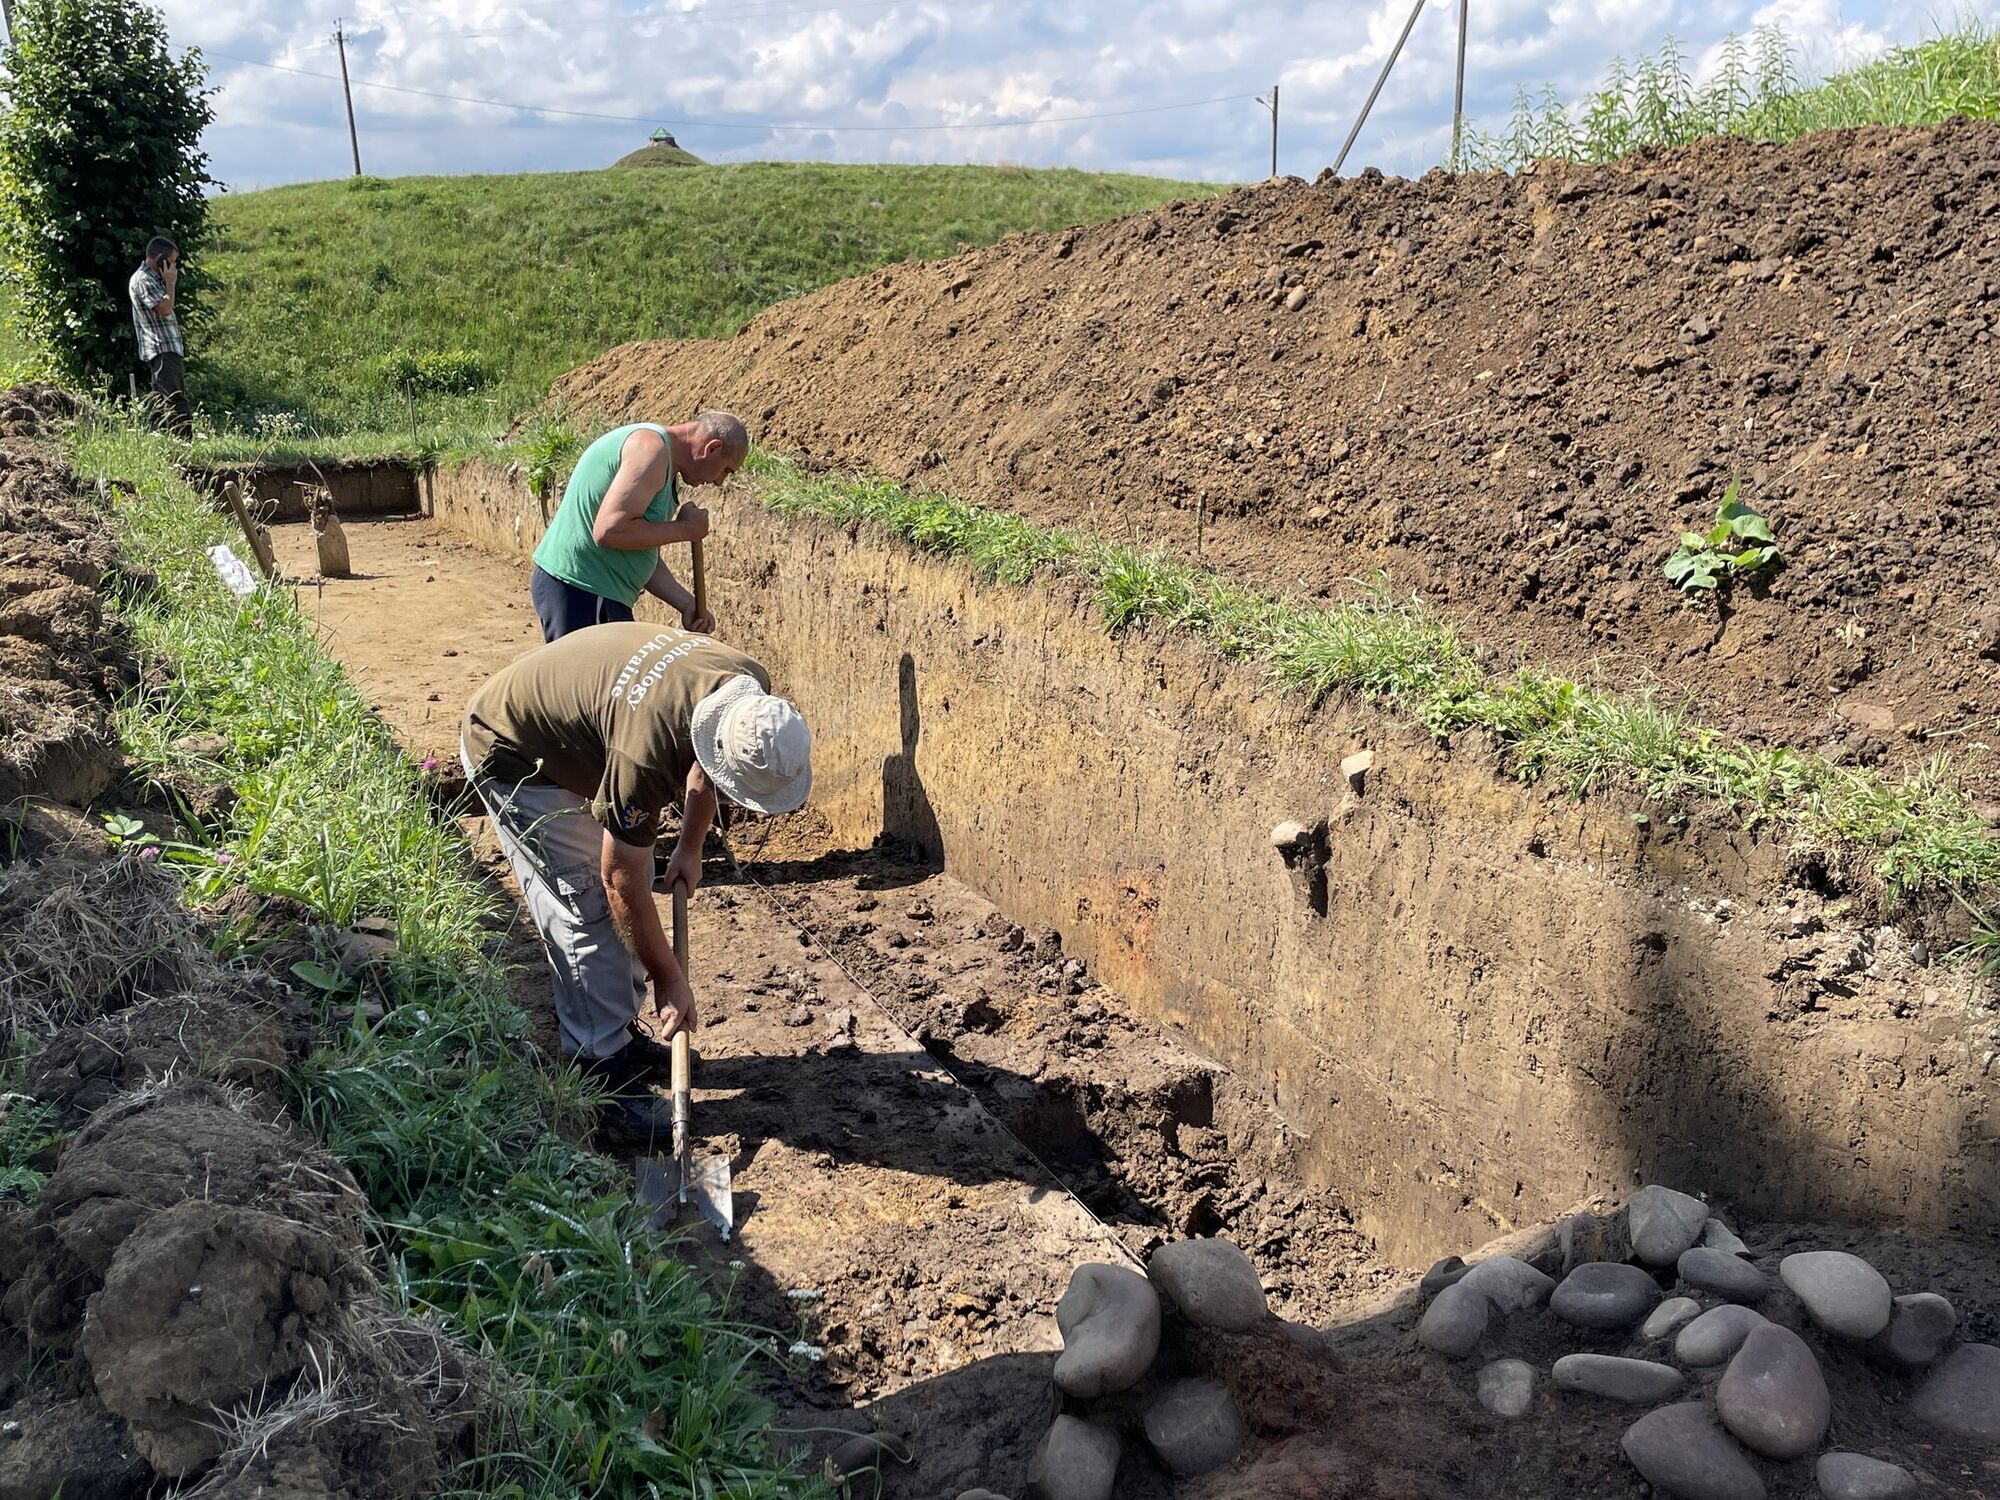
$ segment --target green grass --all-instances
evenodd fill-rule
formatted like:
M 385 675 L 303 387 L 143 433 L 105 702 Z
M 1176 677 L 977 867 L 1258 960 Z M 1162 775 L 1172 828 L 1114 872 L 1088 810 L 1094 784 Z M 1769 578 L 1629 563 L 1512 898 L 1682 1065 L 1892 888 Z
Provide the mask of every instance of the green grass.
M 1576 796 L 1625 787 L 1665 805 L 1673 819 L 1703 803 L 1730 808 L 1745 826 L 1774 825 L 1799 842 L 1858 847 L 1890 900 L 1948 890 L 1988 911 L 2000 889 L 2000 842 L 1973 810 L 1946 757 L 1898 781 L 1784 747 L 1756 747 L 1696 722 L 1686 706 L 1650 696 L 1614 693 L 1531 669 L 1496 675 L 1452 625 L 1416 602 L 1367 586 L 1346 604 L 1306 605 L 1236 584 L 1210 569 L 1159 553 L 1104 543 L 936 495 L 910 494 L 891 484 L 836 476 L 818 477 L 760 451 L 747 468 L 757 494 L 778 513 L 873 524 L 921 551 L 963 562 L 983 579 L 1022 584 L 1043 571 L 1081 583 L 1110 632 L 1145 626 L 1198 636 L 1232 659 L 1260 665 L 1277 685 L 1314 701 L 1349 692 L 1380 701 L 1441 736 L 1477 729 L 1491 734 L 1520 780 L 1554 783 Z M 1992 952 L 1991 918 L 1985 939 L 1977 958 Z
M 290 1080 L 293 1108 L 351 1167 L 369 1196 L 387 1287 L 400 1304 L 436 1315 L 497 1369 L 476 1450 L 444 1491 L 537 1500 L 698 1495 L 754 1500 L 824 1494 L 773 1456 L 767 1432 L 773 1410 L 753 1391 L 757 1370 L 777 1355 L 769 1340 L 730 1321 L 725 1305 L 646 1230 L 616 1167 L 570 1142 L 590 1100 L 576 1071 L 535 1061 L 525 1021 L 482 948 L 481 916 L 494 904 L 456 830 L 433 815 L 424 784 L 281 589 L 239 599 L 222 588 L 203 550 L 229 534 L 176 471 L 178 444 L 96 420 L 80 428 L 75 455 L 79 473 L 129 481 L 138 495 L 118 508 L 115 521 L 128 558 L 158 579 L 120 601 L 139 650 L 166 667 L 165 682 L 120 706 L 120 733 L 140 772 L 164 783 L 177 771 L 236 788 L 235 808 L 164 851 L 197 899 L 234 887 L 297 899 L 331 922 L 377 913 L 396 922 L 399 950 L 381 980 L 366 981 L 387 1011 L 372 1025 L 363 1010 Z M 322 1017 L 366 997 L 329 962 L 294 970 L 319 998 Z M 220 736 L 196 758 L 175 742 L 190 735 Z M 18 1152 L 0 1141 L 0 1167 L 19 1169 Z
M 1985 120 L 2000 118 L 2000 36 L 1977 21 L 1966 21 L 1924 43 L 1894 49 L 1881 59 L 1810 84 L 1802 80 L 1796 51 L 1780 28 L 1763 27 L 1748 41 L 1731 35 L 1714 75 L 1698 84 L 1677 39 L 1667 37 L 1658 55 L 1632 64 L 1614 57 L 1601 89 L 1580 103 L 1568 105 L 1546 86 L 1538 96 L 1519 90 L 1513 117 L 1502 130 L 1469 132 L 1461 148 L 1467 166 L 1511 171 L 1537 159 L 1556 157 L 1589 162 L 1608 161 L 1644 147 L 1679 145 L 1721 133 L 1782 142 L 1812 131 L 1854 126 L 1935 124 L 1956 115 Z
M 222 429 L 254 433 L 259 417 L 296 420 L 312 431 L 408 432 L 408 399 L 389 371 L 400 355 L 467 353 L 483 384 L 471 393 L 421 395 L 421 426 L 491 431 L 541 397 L 551 379 L 616 344 L 637 339 L 729 335 L 761 308 L 894 261 L 943 256 L 1016 230 L 1044 230 L 1123 215 L 1211 188 L 1139 176 L 987 167 L 857 166 L 773 163 L 646 171 L 342 180 L 221 197 L 214 202 L 212 325 L 194 332 L 195 397 Z

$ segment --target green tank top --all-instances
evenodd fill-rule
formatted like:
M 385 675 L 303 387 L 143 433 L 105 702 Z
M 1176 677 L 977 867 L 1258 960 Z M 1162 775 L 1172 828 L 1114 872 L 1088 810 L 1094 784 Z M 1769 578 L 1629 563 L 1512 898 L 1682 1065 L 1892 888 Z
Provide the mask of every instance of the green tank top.
M 642 428 L 666 438 L 666 428 L 654 423 L 634 423 L 611 430 L 592 442 L 580 457 L 568 481 L 562 501 L 534 553 L 534 562 L 546 573 L 581 590 L 631 606 L 638 600 L 660 557 L 656 550 L 632 551 L 607 548 L 596 541 L 593 530 L 598 510 L 620 467 L 622 447 L 629 436 Z M 678 506 L 675 477 L 671 465 L 666 483 L 650 500 L 642 517 L 650 523 L 670 521 Z

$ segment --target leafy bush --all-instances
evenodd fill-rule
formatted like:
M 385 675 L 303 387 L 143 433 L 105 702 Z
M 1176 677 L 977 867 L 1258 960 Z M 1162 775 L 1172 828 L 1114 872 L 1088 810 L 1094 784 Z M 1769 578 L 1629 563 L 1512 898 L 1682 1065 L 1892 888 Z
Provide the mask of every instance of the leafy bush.
M 1733 574 L 1746 574 L 1782 565 L 1782 557 L 1768 521 L 1738 500 L 1738 482 L 1733 479 L 1725 493 L 1714 523 L 1706 533 L 1684 532 L 1678 545 L 1663 567 L 1665 577 L 1684 591 L 1713 590 Z
M 206 69 L 197 51 L 173 57 L 160 11 L 124 0 L 22 0 L 13 9 L 13 42 L 4 55 L 5 112 L 0 112 L 0 263 L 15 292 L 15 319 L 26 342 L 42 353 L 58 373 L 102 387 L 137 361 L 126 286 L 152 236 L 169 236 L 183 251 L 175 307 L 184 325 L 198 316 L 203 274 L 197 258 L 206 238 L 208 174 L 198 139 L 213 115 L 205 94 Z
M 381 362 L 382 380 L 398 393 L 412 386 L 417 394 L 467 395 L 481 389 L 489 379 L 486 368 L 478 356 L 463 349 L 418 352 L 400 348 Z

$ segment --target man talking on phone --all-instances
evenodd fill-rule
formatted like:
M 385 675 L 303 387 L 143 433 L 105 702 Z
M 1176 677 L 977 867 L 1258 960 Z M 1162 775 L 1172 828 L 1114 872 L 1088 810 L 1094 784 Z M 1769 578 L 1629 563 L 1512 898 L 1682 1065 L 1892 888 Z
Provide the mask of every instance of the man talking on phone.
M 181 437 L 192 436 L 191 411 L 185 389 L 185 343 L 176 312 L 177 281 L 180 267 L 178 246 L 166 237 L 153 237 L 146 246 L 143 264 L 135 270 L 128 284 L 140 360 L 147 373 L 165 427 Z

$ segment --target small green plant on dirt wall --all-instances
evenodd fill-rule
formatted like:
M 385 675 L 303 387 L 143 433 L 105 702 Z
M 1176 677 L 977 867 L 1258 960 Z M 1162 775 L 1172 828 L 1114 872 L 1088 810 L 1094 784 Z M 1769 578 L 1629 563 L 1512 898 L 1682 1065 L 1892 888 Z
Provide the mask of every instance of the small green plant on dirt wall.
M 45 1179 L 38 1165 L 47 1151 L 63 1139 L 65 1134 L 53 1128 L 58 1111 L 54 1105 L 40 1102 L 23 1093 L 10 1092 L 7 1086 L 14 1069 L 0 1070 L 0 1203 L 12 1199 L 33 1199 Z
M 544 502 L 563 488 L 584 446 L 582 434 L 560 414 L 538 413 L 523 432 L 518 446 L 522 455 L 524 476 L 532 495 Z
M 380 366 L 383 381 L 395 392 L 413 391 L 417 395 L 469 395 L 483 388 L 488 378 L 487 371 L 478 356 L 464 349 L 414 351 L 400 348 L 384 358 Z
M 1704 533 L 1684 532 L 1677 547 L 1663 566 L 1666 579 L 1684 591 L 1714 590 L 1733 576 L 1776 571 L 1784 561 L 1768 520 L 1739 500 L 1739 481 L 1732 480 L 1718 509 L 1715 523 Z

